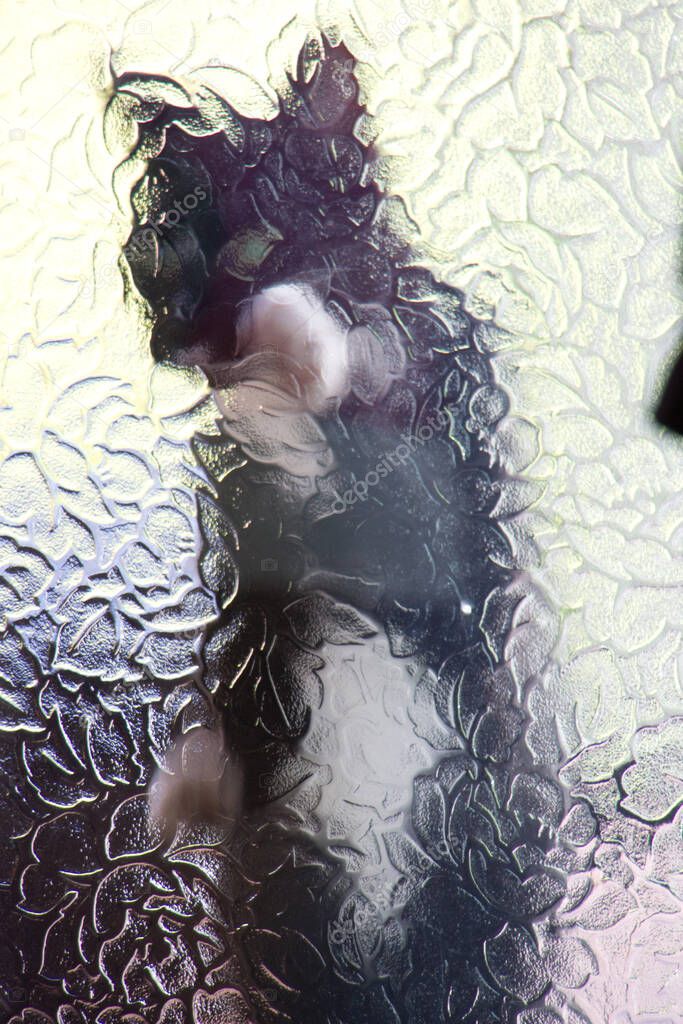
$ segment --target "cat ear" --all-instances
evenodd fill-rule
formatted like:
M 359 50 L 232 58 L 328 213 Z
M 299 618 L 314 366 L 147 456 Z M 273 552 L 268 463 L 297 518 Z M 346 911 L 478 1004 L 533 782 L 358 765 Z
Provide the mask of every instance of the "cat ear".
M 299 100 L 296 116 L 299 127 L 311 129 L 319 134 L 348 133 L 364 110 L 359 101 L 359 92 L 356 76 L 357 61 L 343 43 L 334 46 L 323 33 L 321 37 L 322 49 L 310 75 L 310 47 L 308 43 L 301 49 L 298 60 L 296 79 L 290 80 L 294 94 Z

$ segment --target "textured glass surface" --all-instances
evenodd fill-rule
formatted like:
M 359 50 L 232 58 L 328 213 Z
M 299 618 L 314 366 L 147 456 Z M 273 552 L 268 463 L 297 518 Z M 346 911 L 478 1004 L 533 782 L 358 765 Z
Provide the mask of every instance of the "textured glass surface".
M 6 10 L 0 111 L 3 151 L 0 305 L 0 1014 L 13 1024 L 399 1024 L 645 1024 L 683 1021 L 683 693 L 681 685 L 683 474 L 682 442 L 654 429 L 649 410 L 678 341 L 683 52 L 681 3 L 532 0 L 345 4 L 124 2 L 30 1 Z M 301 405 L 262 406 L 282 384 L 258 354 L 235 372 L 235 321 L 249 296 L 286 281 L 303 289 L 304 319 L 348 354 L 348 391 L 329 403 L 292 377 Z M 169 747 L 213 723 L 218 710 L 243 779 L 241 807 L 224 820 L 163 829 L 147 811 L 150 782 L 170 773 Z

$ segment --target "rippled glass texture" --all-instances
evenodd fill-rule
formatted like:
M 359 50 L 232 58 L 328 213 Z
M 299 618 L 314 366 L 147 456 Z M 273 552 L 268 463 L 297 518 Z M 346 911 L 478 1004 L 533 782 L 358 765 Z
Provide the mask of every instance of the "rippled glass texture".
M 663 1024 L 680 1021 L 683 1002 L 683 695 L 681 688 L 682 442 L 655 427 L 649 412 L 678 343 L 683 12 L 675 3 L 525 0 L 310 5 L 164 2 L 87 4 L 16 4 L 18 29 L 1 54 L 4 148 L 0 430 L 0 907 L 0 1008 L 10 1024 L 446 1024 Z M 168 827 L 149 813 L 149 787 L 178 780 L 177 742 L 203 736 L 220 721 L 230 756 L 228 812 Z

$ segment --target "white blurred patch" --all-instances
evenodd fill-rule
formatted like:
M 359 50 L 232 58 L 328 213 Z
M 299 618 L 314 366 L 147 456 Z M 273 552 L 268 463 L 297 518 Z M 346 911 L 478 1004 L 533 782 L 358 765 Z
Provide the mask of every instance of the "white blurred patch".
M 331 402 L 343 398 L 349 391 L 349 381 L 346 333 L 335 322 L 313 291 L 304 285 L 281 284 L 266 289 L 255 296 L 244 308 L 237 321 L 237 355 L 246 357 L 267 353 L 282 360 L 282 390 L 300 408 L 313 413 L 324 413 Z
M 225 819 L 236 820 L 241 810 L 243 790 L 243 778 L 241 769 L 229 752 L 221 729 L 201 727 L 192 730 L 170 747 L 166 754 L 164 767 L 156 771 L 149 792 L 149 809 L 151 817 L 162 824 L 170 834 L 182 824 L 194 820 L 212 824 Z

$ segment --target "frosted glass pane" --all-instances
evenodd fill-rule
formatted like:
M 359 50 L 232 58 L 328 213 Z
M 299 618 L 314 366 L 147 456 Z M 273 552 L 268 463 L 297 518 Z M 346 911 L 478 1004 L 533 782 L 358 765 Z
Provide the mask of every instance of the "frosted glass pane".
M 680 327 L 681 10 L 673 3 L 553 2 L 362 4 L 112 2 L 28 1 L 7 12 L 0 117 L 4 140 L 0 298 L 0 905 L 0 1007 L 11 1024 L 209 1024 L 232 1021 L 349 1024 L 638 1024 L 680 1021 L 683 987 L 682 441 L 655 425 L 651 412 L 678 347 Z M 182 796 L 201 805 L 192 820 L 163 823 L 150 814 L 149 798 L 177 800 L 182 742 L 187 766 L 206 777 Z

